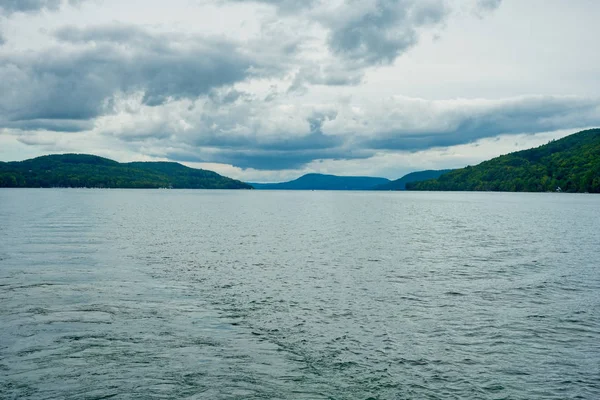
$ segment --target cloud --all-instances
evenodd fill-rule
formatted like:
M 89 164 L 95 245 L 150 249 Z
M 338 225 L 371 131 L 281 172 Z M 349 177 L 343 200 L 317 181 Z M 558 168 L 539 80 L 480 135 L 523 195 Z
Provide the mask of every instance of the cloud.
M 493 11 L 500 7 L 502 0 L 477 0 L 477 6 L 480 10 L 484 11 Z
M 569 126 L 574 127 L 600 125 L 600 101 L 596 99 L 584 99 L 568 97 L 544 97 L 531 96 L 497 101 L 468 100 L 450 101 L 424 101 L 419 99 L 399 98 L 388 99 L 386 103 L 367 104 L 360 106 L 342 103 L 318 108 L 330 110 L 320 116 L 315 107 L 313 111 L 297 109 L 294 113 L 302 116 L 308 129 L 289 136 L 293 130 L 279 126 L 278 134 L 271 135 L 266 139 L 262 137 L 260 128 L 252 132 L 247 142 L 234 143 L 223 143 L 220 135 L 212 136 L 210 142 L 198 141 L 194 143 L 200 150 L 205 146 L 223 150 L 203 160 L 259 169 L 286 168 L 298 168 L 315 160 L 330 159 L 360 159 L 370 157 L 379 151 L 405 151 L 412 152 L 432 148 L 446 147 L 471 143 L 477 140 L 505 134 L 528 134 L 559 129 Z M 239 128 L 248 122 L 239 119 L 235 122 Z M 296 124 L 303 125 L 300 119 Z
M 350 1 L 320 17 L 321 22 L 330 30 L 327 41 L 330 51 L 334 54 L 349 60 L 368 65 L 377 64 L 391 64 L 399 56 L 417 43 L 419 36 L 417 29 L 422 26 L 439 24 L 448 13 L 449 9 L 443 1 L 385 0 L 372 0 L 370 1 Z
M 493 12 L 501 6 L 503 0 L 476 0 L 473 9 L 473 14 L 480 18 L 484 18 L 489 14 Z
M 171 100 L 199 97 L 214 88 L 245 80 L 260 63 L 244 52 L 237 43 L 219 38 L 150 33 L 140 28 L 121 25 L 112 25 L 82 29 L 72 27 L 62 29 L 55 34 L 60 44 L 37 54 L 26 52 L 0 55 L 0 91 L 6 95 L 0 100 L 0 117 L 4 117 L 4 125 L 18 126 L 19 121 L 39 120 L 79 120 L 90 119 L 111 111 L 113 96 L 117 93 L 143 92 L 143 104 L 157 106 Z
M 306 91 L 308 85 L 342 86 L 357 85 L 361 83 L 363 78 L 363 70 L 343 65 L 333 63 L 328 65 L 315 63 L 303 66 L 295 73 L 293 81 L 288 90 L 289 92 Z
M 223 0 L 224 3 L 228 2 L 264 4 L 274 6 L 281 12 L 285 14 L 297 12 L 302 10 L 309 9 L 315 5 L 320 0 L 305 0 L 301 1 L 295 0 Z
M 59 124 L 53 122 L 44 127 L 44 121 L 65 120 L 88 120 L 114 112 L 114 98 L 120 94 L 143 93 L 143 104 L 157 106 L 184 98 L 195 99 L 208 94 L 213 88 L 227 87 L 253 79 L 289 78 L 288 93 L 304 94 L 310 86 L 356 86 L 362 83 L 365 68 L 371 65 L 388 64 L 418 41 L 418 28 L 441 23 L 450 10 L 443 0 L 390 0 L 348 1 L 332 6 L 326 2 L 312 1 L 299 3 L 287 1 L 260 0 L 282 12 L 297 11 L 285 17 L 288 24 L 264 20 L 259 37 L 242 41 L 236 41 L 217 36 L 176 33 L 162 33 L 130 24 L 91 25 L 86 27 L 66 26 L 54 31 L 54 42 L 36 52 L 15 50 L 11 53 L 0 53 L 0 91 L 12 94 L 0 100 L 0 126 L 28 129 L 35 125 L 39 129 L 58 129 Z M 30 1 L 5 3 L 1 7 L 10 12 L 60 8 L 61 1 Z M 326 30 L 317 41 L 312 33 L 293 34 L 302 25 L 301 21 L 310 21 Z M 319 43 L 326 46 L 329 52 L 316 57 L 310 55 L 319 51 Z M 75 129 L 77 125 L 67 122 L 68 130 Z
M 348 156 L 347 152 L 340 149 L 328 149 L 304 150 L 296 149 L 288 151 L 276 151 L 254 150 L 238 149 L 240 150 L 220 149 L 216 152 L 205 152 L 200 148 L 196 148 L 193 152 L 177 151 L 156 154 L 156 156 L 163 156 L 167 158 L 181 162 L 195 162 L 227 164 L 233 165 L 240 168 L 251 168 L 257 170 L 270 170 L 300 168 L 315 160 L 324 159 L 343 159 Z M 353 155 L 352 159 L 361 158 L 368 158 L 375 153 L 367 151 L 361 151 L 360 154 Z
M 452 9 L 445 0 L 349 0 L 340 2 L 310 1 L 303 2 L 284 0 L 253 0 L 252 2 L 271 5 L 284 14 L 294 11 L 296 16 L 304 17 L 308 23 L 317 22 L 328 31 L 326 43 L 331 53 L 345 60 L 365 66 L 381 64 L 391 64 L 399 56 L 417 43 L 419 38 L 419 28 L 441 24 Z
M 394 63 L 396 59 L 416 45 L 425 30 L 442 26 L 452 9 L 448 0 L 348 0 L 333 2 L 318 0 L 304 2 L 283 0 L 230 0 L 234 2 L 258 3 L 272 6 L 278 13 L 277 17 L 265 20 L 283 21 L 297 27 L 296 32 L 303 32 L 304 37 L 301 42 L 313 50 L 312 54 L 308 54 L 303 58 L 298 57 L 293 81 L 288 91 L 305 93 L 311 85 L 330 86 L 355 86 L 361 84 L 366 69 Z M 270 32 L 279 36 L 279 32 Z M 296 46 L 302 50 L 302 44 Z M 305 32 L 313 32 L 312 36 Z
M 565 96 L 526 96 L 496 100 L 468 99 L 436 101 L 395 96 L 377 101 L 362 99 L 354 101 L 346 99 L 328 103 L 308 103 L 300 99 L 279 97 L 267 102 L 247 93 L 229 89 L 215 89 L 207 96 L 192 102 L 188 101 L 174 102 L 158 109 L 142 104 L 140 97 L 136 106 L 131 107 L 131 100 L 122 102 L 118 108 L 129 104 L 130 112 L 104 117 L 96 132 L 118 139 L 130 146 L 142 148 L 154 157 L 162 157 L 180 161 L 220 163 L 259 170 L 300 168 L 317 160 L 334 159 L 365 159 L 381 152 L 412 152 L 461 145 L 500 135 L 530 134 L 567 128 L 600 125 L 600 99 Z
M 6 14 L 8 15 L 19 12 L 24 13 L 35 13 L 43 10 L 56 11 L 62 6 L 62 0 L 0 0 L 0 14 Z M 77 5 L 86 0 L 69 0 L 68 3 L 72 5 Z
M 299 171 L 325 169 L 339 173 L 345 168 L 357 168 L 368 160 L 378 159 L 387 171 L 398 171 L 391 164 L 425 152 L 438 152 L 441 158 L 448 148 L 464 147 L 474 152 L 472 144 L 504 135 L 516 135 L 600 125 L 600 103 L 590 79 L 595 71 L 587 43 L 570 24 L 563 35 L 555 36 L 556 18 L 544 11 L 537 20 L 519 18 L 534 6 L 518 2 L 496 15 L 498 24 L 484 24 L 474 16 L 487 16 L 500 6 L 500 1 L 482 0 L 341 0 L 329 1 L 253 0 L 172 1 L 167 8 L 161 1 L 147 1 L 143 14 L 130 2 L 107 0 L 76 9 L 66 6 L 74 1 L 0 1 L 2 30 L 9 40 L 0 51 L 0 140 L 27 154 L 26 146 L 47 151 L 81 151 L 132 158 L 141 157 L 230 166 L 266 176 L 277 170 Z M 595 26 L 589 12 L 572 19 L 592 33 Z M 552 52 L 538 51 L 545 38 L 553 38 Z M 528 93 L 559 94 L 545 97 Z M 440 34 L 438 41 L 428 39 Z
M 567 127 L 592 126 L 600 124 L 600 99 L 565 96 L 526 96 L 497 100 L 484 100 L 478 99 L 464 100 L 429 101 L 395 96 L 383 104 L 372 104 L 362 108 L 348 107 L 339 112 L 339 118 L 325 122 L 323 129 L 326 133 L 340 135 L 354 134 L 356 145 L 362 148 L 411 151 L 470 143 L 476 140 L 506 134 L 532 133 L 555 130 Z
M 0 12 L 8 14 L 16 12 L 35 12 L 44 9 L 55 10 L 59 8 L 61 4 L 61 0 L 0 0 Z
M 4 124 L 6 128 L 21 129 L 19 130 L 32 131 L 43 130 L 59 132 L 79 132 L 93 129 L 94 125 L 92 120 L 53 119 L 31 119 L 33 120 L 12 121 L 8 121 Z

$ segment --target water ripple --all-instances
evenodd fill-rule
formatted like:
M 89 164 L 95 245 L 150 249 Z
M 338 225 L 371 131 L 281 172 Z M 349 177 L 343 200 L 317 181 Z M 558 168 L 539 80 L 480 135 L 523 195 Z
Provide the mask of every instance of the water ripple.
M 600 255 L 600 210 L 593 196 L 463 193 L 328 193 L 164 191 L 1 190 L 0 199 L 0 398 L 142 398 L 146 398 L 464 399 L 600 398 L 600 275 L 596 266 Z

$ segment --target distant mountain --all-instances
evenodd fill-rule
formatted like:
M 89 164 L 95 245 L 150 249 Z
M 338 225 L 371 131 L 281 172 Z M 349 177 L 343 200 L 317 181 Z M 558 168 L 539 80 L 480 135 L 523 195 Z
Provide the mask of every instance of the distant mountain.
M 470 166 L 447 173 L 436 179 L 407 184 L 407 190 L 441 190 L 464 191 L 525 191 L 529 192 L 556 191 L 600 193 L 600 129 L 593 129 L 577 133 L 536 148 L 512 153 L 486 161 L 476 166 Z
M 256 189 L 285 190 L 368 190 L 376 186 L 389 182 L 387 178 L 371 177 L 343 176 L 329 175 L 312 173 L 304 175 L 297 179 L 288 182 L 276 183 L 249 183 Z
M 391 191 L 406 190 L 406 183 L 417 182 L 437 178 L 441 175 L 448 172 L 452 171 L 450 168 L 445 170 L 428 170 L 422 171 L 412 172 L 404 176 L 399 179 L 374 187 L 373 190 L 393 190 Z
M 222 176 L 212 171 L 190 168 L 174 162 L 143 162 L 121 163 L 105 158 L 86 154 L 64 154 L 44 156 L 19 162 L 0 162 L 0 187 L 84 187 L 107 188 L 180 188 L 203 189 L 252 189 L 248 184 Z

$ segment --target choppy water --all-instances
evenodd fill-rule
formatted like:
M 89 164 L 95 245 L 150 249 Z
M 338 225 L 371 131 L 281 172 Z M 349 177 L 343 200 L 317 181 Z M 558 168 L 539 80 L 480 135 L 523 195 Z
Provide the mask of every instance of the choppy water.
M 0 398 L 116 398 L 182 398 L 215 399 L 252 398 L 355 399 L 535 399 L 600 399 L 600 197 L 591 195 L 545 194 L 328 192 L 49 190 L 0 190 Z

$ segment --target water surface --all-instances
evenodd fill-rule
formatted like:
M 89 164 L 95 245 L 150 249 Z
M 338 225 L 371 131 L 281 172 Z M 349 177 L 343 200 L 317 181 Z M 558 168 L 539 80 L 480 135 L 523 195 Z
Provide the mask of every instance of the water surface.
M 504 399 L 600 399 L 600 197 L 591 195 L 478 193 L 198 191 L 173 190 L 47 190 L 0 189 L 0 398 L 51 398 L 151 398 L 448 399 L 457 398 Z

